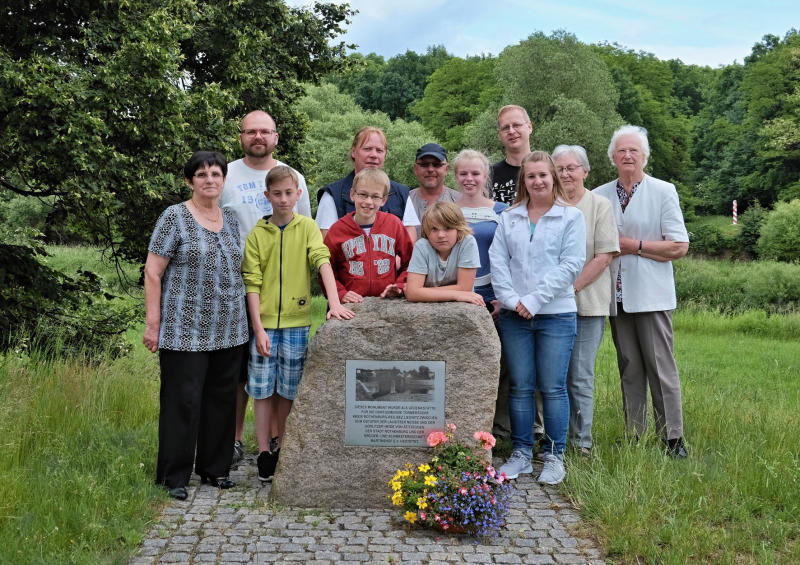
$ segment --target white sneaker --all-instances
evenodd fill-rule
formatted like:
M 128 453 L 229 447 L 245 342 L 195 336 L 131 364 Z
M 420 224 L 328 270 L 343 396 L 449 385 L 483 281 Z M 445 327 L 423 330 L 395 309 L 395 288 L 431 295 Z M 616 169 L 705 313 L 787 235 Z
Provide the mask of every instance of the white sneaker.
M 538 482 L 551 485 L 559 484 L 565 478 L 565 470 L 562 457 L 549 452 L 546 452 L 544 456 L 544 464 L 543 469 L 538 479 Z
M 500 473 L 504 473 L 508 479 L 516 479 L 521 474 L 528 474 L 532 473 L 533 469 L 530 458 L 523 454 L 523 452 L 519 450 L 514 450 L 506 462 L 502 465 L 498 471 Z

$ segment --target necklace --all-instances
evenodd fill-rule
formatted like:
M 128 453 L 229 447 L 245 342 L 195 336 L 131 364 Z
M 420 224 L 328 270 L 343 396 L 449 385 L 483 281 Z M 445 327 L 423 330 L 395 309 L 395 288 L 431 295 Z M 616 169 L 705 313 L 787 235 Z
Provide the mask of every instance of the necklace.
M 202 217 L 208 221 L 212 223 L 216 223 L 221 220 L 221 209 L 217 206 L 217 212 L 216 217 L 212 218 L 207 216 L 202 213 L 201 209 L 197 205 L 192 198 L 190 201 L 198 214 Z

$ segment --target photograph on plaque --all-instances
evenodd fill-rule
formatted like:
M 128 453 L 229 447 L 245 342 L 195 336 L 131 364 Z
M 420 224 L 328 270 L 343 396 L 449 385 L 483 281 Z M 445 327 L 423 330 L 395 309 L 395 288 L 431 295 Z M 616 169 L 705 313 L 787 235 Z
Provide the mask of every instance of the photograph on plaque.
M 445 361 L 399 361 L 347 360 L 346 367 L 345 445 L 357 446 L 425 446 L 429 431 L 444 429 L 445 379 Z

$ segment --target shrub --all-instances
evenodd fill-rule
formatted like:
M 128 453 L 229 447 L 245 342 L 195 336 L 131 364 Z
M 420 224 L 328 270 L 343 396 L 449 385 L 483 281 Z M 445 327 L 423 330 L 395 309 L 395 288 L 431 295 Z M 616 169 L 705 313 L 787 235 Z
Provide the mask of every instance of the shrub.
M 800 260 L 800 199 L 795 199 L 788 203 L 782 202 L 776 203 L 775 209 L 768 214 L 761 228 L 761 234 L 757 243 L 757 250 L 760 257 L 782 261 L 795 261 Z
M 745 210 L 739 218 L 740 232 L 738 238 L 739 244 L 744 251 L 752 257 L 757 256 L 757 252 L 756 247 L 762 225 L 766 217 L 767 211 L 762 207 L 758 201 L 754 201 L 754 203 Z
M 724 228 L 719 226 L 719 217 L 711 217 L 709 218 L 699 219 L 695 225 L 691 227 L 689 252 L 695 254 L 700 254 L 708 256 L 718 256 L 727 253 L 737 253 L 739 250 L 739 243 L 737 237 L 737 231 L 731 230 L 731 226 L 727 225 Z M 699 223 L 701 221 L 706 221 L 706 223 Z
M 800 265 L 795 265 L 763 260 L 748 262 L 726 261 L 685 258 L 674 263 L 676 271 L 676 290 L 679 307 L 707 309 L 727 313 L 734 313 L 761 310 L 770 314 L 800 312 Z
M 136 309 L 135 305 L 121 303 L 103 290 L 100 277 L 90 271 L 84 271 L 73 278 L 43 264 L 41 259 L 48 256 L 43 246 L 34 240 L 30 246 L 0 243 L 0 351 L 16 346 L 19 341 L 55 356 L 70 356 L 78 353 L 97 354 L 107 351 L 119 353 L 126 351 L 122 334 L 133 320 Z

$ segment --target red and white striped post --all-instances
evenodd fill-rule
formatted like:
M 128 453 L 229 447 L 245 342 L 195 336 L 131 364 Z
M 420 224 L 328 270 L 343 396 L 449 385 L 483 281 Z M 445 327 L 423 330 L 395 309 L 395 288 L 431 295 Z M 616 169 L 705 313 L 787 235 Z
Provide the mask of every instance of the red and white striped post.
M 737 200 L 733 200 L 733 225 L 737 225 L 738 222 L 737 217 L 738 219 L 737 212 Z

